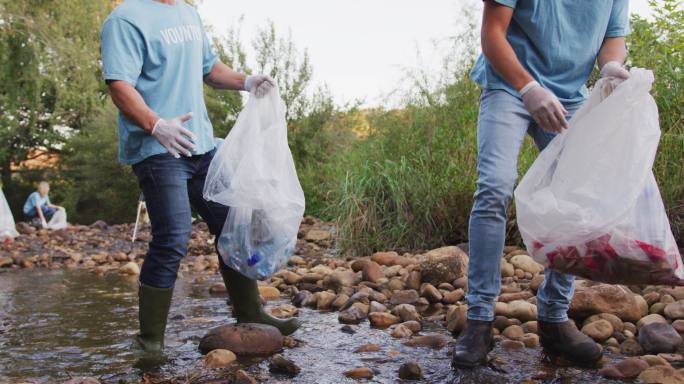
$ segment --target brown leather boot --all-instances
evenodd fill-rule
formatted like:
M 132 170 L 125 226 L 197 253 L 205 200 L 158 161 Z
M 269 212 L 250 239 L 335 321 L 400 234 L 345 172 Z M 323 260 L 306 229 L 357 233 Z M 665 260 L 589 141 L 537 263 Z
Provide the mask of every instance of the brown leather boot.
M 567 321 L 560 323 L 551 323 L 540 321 L 538 323 L 538 329 L 541 345 L 548 354 L 554 357 L 560 357 L 573 363 L 585 366 L 594 366 L 602 358 L 602 352 L 600 347 L 589 337 L 577 329 L 573 322 Z
M 493 348 L 494 344 L 492 332 L 492 321 L 481 321 L 468 319 L 465 328 L 458 337 L 452 356 L 452 367 L 456 368 L 459 367 L 471 368 L 479 365 L 483 365 L 487 363 L 487 355 Z

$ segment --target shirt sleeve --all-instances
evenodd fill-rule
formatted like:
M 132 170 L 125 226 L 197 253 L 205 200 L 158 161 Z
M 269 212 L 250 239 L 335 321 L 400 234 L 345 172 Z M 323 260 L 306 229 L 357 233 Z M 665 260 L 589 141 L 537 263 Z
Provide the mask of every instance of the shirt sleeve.
M 215 53 L 208 38 L 206 31 L 204 29 L 203 25 L 200 20 L 200 25 L 202 29 L 203 43 L 202 53 L 203 57 L 203 75 L 208 75 L 212 68 L 218 61 L 217 55 Z
M 613 37 L 622 37 L 627 35 L 630 33 L 629 14 L 629 0 L 614 0 L 612 7 L 608 25 L 605 36 L 606 38 Z
M 123 80 L 135 86 L 141 73 L 145 51 L 144 44 L 144 40 L 139 30 L 129 22 L 119 17 L 114 17 L 106 20 L 101 31 L 101 50 L 104 76 L 105 80 Z
M 501 5 L 502 5 L 515 9 L 518 0 L 492 0 L 495 2 Z M 484 0 L 482 1 L 486 1 L 488 0 Z
M 40 195 L 37 193 L 32 193 L 29 199 L 30 208 L 35 208 L 40 206 Z

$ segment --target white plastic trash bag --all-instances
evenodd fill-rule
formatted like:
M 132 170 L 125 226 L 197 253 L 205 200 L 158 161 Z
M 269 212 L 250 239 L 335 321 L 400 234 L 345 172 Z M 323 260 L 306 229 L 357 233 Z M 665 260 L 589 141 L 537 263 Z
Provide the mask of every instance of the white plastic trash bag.
M 4 241 L 6 239 L 12 239 L 19 235 L 15 228 L 15 222 L 12 213 L 2 190 L 0 190 L 0 241 Z
M 631 69 L 631 78 L 615 87 L 609 79 L 598 80 L 589 98 L 571 120 L 569 129 L 556 137 L 540 155 L 519 184 L 515 192 L 518 226 L 528 250 L 535 260 L 553 269 L 598 281 L 611 283 L 684 285 L 684 267 L 672 233 L 652 168 L 660 137 L 657 105 L 649 93 L 654 79 L 652 71 L 642 69 Z
M 53 230 L 65 229 L 68 225 L 66 212 L 64 208 L 60 207 L 61 208 L 57 208 L 53 215 L 47 223 L 47 228 Z
M 218 242 L 218 250 L 225 263 L 250 278 L 261 279 L 268 277 L 282 267 L 294 251 L 298 232 L 305 208 L 304 194 L 299 182 L 293 160 L 288 146 L 284 104 L 276 88 L 262 98 L 251 96 L 239 116 L 235 125 L 217 151 L 210 165 L 204 188 L 204 198 L 231 207 Z

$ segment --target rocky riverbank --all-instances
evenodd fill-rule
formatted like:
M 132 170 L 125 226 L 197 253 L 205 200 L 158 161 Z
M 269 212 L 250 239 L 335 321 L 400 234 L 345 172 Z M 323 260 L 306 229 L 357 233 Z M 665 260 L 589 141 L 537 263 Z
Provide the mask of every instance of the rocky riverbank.
M 264 301 L 287 298 L 291 303 L 267 306 L 278 317 L 298 316 L 301 311 L 319 311 L 322 315 L 337 314 L 338 328 L 329 330 L 351 337 L 368 327 L 378 330 L 383 337 L 411 348 L 427 348 L 443 356 L 446 370 L 453 339 L 447 332 L 459 333 L 465 325 L 468 253 L 467 245 L 444 247 L 424 252 L 410 253 L 381 252 L 363 257 L 330 257 L 334 228 L 329 224 L 307 217 L 301 228 L 297 251 L 286 267 L 260 286 Z M 684 331 L 684 287 L 609 285 L 579 279 L 569 314 L 580 329 L 602 346 L 608 357 L 595 373 L 597 378 L 638 380 L 645 383 L 684 383 L 684 359 L 681 335 Z M 238 383 L 284 381 L 294 382 L 307 367 L 288 359 L 288 350 L 307 347 L 301 331 L 290 337 L 280 337 L 267 327 L 237 326 L 227 325 L 215 329 L 199 342 L 199 347 L 206 355 L 183 378 L 147 376 L 145 383 Z M 138 242 L 130 242 L 131 225 L 107 226 L 98 223 L 88 227 L 78 227 L 48 233 L 40 231 L 19 237 L 13 243 L 1 245 L 0 264 L 5 268 L 84 268 L 99 274 L 114 273 L 135 273 L 144 255 L 148 233 L 144 230 Z M 536 291 L 544 279 L 543 268 L 520 248 L 507 246 L 501 260 L 502 290 L 496 306 L 495 330 L 498 353 L 532 350 L 541 358 L 536 319 Z M 202 223 L 196 224 L 188 257 L 181 268 L 182 273 L 194 273 L 198 282 L 210 279 L 218 267 L 211 237 Z M 417 355 L 401 365 L 393 377 L 378 377 L 377 358 L 360 359 L 364 364 L 347 366 L 339 380 L 374 378 L 382 382 L 391 382 L 400 379 L 419 379 L 425 374 Z M 370 343 L 359 340 L 354 350 L 340 353 L 374 354 L 385 349 L 380 342 Z M 263 370 L 247 370 L 243 358 L 254 358 L 267 363 Z M 547 372 L 538 372 L 527 378 L 528 382 L 542 382 L 555 379 Z M 209 288 L 214 295 L 225 295 L 222 284 L 218 283 Z M 495 367 L 499 358 L 494 353 L 492 363 Z M 392 350 L 385 353 L 392 359 Z

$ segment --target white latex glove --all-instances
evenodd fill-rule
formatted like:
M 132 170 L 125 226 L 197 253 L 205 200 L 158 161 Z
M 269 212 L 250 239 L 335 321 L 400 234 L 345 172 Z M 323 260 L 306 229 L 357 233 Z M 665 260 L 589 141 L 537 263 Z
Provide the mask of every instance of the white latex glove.
M 48 226 L 47 222 L 43 219 L 42 221 L 41 219 L 41 225 L 43 229 L 47 229 L 48 227 Z
M 544 88 L 536 81 L 532 81 L 523 87 L 520 92 L 525 107 L 540 127 L 546 131 L 558 133 L 569 127 L 566 117 L 568 113 L 556 96 L 550 91 Z
M 197 140 L 194 134 L 181 125 L 192 118 L 192 111 L 182 116 L 170 120 L 160 119 L 156 122 L 151 133 L 168 151 L 172 155 L 177 158 L 182 154 L 189 157 L 193 155 L 191 152 L 195 147 L 192 141 Z M 190 140 L 186 139 L 187 136 Z
M 264 75 L 252 75 L 246 77 L 244 86 L 246 91 L 254 94 L 258 98 L 265 96 L 276 84 L 274 80 L 270 76 Z
M 600 72 L 600 78 L 613 78 L 622 80 L 626 80 L 630 78 L 630 74 L 619 62 L 615 61 L 610 61 L 605 64 L 602 68 Z

